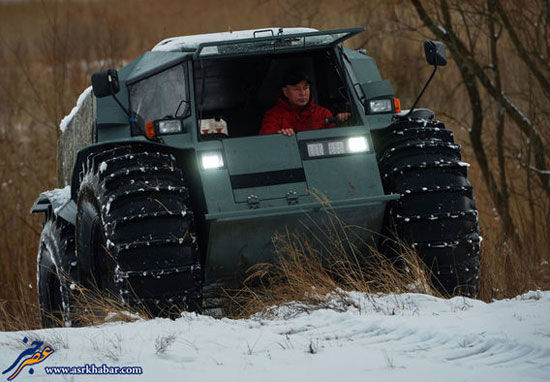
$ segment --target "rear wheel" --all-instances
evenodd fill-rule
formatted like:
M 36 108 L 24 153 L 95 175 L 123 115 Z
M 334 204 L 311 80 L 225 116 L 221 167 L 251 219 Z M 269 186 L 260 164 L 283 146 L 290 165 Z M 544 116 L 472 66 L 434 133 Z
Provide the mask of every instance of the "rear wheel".
M 79 191 L 77 221 L 77 251 L 81 276 L 85 286 L 96 287 L 109 296 L 138 309 L 144 309 L 153 315 L 172 316 L 183 310 L 199 310 L 201 302 L 202 273 L 194 229 L 193 214 L 189 206 L 189 196 L 182 172 L 176 166 L 175 159 L 171 154 L 160 151 L 150 151 L 150 147 L 131 145 L 108 150 L 88 157 L 87 170 Z
M 467 164 L 461 161 L 460 145 L 455 145 L 452 132 L 446 129 L 443 123 L 431 120 L 401 120 L 394 123 L 379 136 L 378 160 L 386 193 L 400 194 L 402 198 L 389 204 L 386 215 L 386 225 L 406 244 L 416 250 L 426 265 L 432 271 L 434 285 L 444 294 L 460 294 L 472 296 L 477 295 L 478 285 L 480 240 L 478 222 L 478 214 L 474 200 L 472 187 L 467 176 Z
M 46 328 L 62 325 L 71 326 L 74 306 L 71 290 L 71 286 L 76 276 L 76 269 L 74 239 L 74 228 L 60 218 L 52 217 L 45 222 L 40 240 L 37 264 L 37 278 L 41 324 Z

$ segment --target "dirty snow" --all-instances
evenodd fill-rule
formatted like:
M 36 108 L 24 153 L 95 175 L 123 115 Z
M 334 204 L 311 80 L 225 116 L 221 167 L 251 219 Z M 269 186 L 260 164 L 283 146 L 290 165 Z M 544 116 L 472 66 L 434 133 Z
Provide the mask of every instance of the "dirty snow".
M 63 118 L 60 123 L 60 128 L 63 133 L 68 127 L 70 123 L 76 114 L 83 104 L 86 98 L 90 93 L 92 91 L 92 87 L 90 86 L 83 91 L 79 97 L 76 104 L 68 115 Z
M 171 381 L 175 380 L 190 381 L 391 381 L 395 380 L 418 381 L 547 381 L 550 371 L 550 292 L 535 291 L 512 299 L 489 303 L 459 297 L 448 300 L 417 294 L 379 296 L 351 293 L 331 301 L 331 309 L 309 309 L 297 303 L 271 310 L 271 314 L 244 320 L 216 319 L 206 316 L 186 314 L 177 320 L 159 319 L 129 323 L 108 323 L 94 328 L 64 328 L 0 334 L 0 366 L 8 367 L 25 347 L 22 341 L 23 336 L 44 341 L 52 346 L 55 352 L 41 364 L 34 365 L 34 375 L 24 371 L 16 380 L 79 381 Z M 86 364 L 117 366 L 140 366 L 144 371 L 142 376 L 46 376 L 44 366 L 78 366 Z

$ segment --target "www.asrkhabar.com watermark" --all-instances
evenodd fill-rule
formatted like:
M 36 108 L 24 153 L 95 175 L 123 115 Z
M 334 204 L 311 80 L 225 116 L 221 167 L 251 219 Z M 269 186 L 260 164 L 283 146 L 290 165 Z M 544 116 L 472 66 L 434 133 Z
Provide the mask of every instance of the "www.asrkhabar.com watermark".
M 46 374 L 51 375 L 141 375 L 143 372 L 142 368 L 138 366 L 109 366 L 105 364 L 98 366 L 94 364 L 86 364 L 82 366 L 56 366 L 44 367 Z
M 32 341 L 29 345 L 29 339 L 24 336 L 23 343 L 29 347 L 24 349 L 10 366 L 6 369 L 2 371 L 2 375 L 7 375 L 7 380 L 11 381 L 17 377 L 25 369 L 30 375 L 34 374 L 34 369 L 36 365 L 43 362 L 51 356 L 55 351 L 52 346 L 44 344 L 44 342 L 38 340 Z M 142 368 L 138 366 L 109 366 L 105 364 L 98 366 L 94 364 L 86 364 L 82 366 L 50 366 L 44 367 L 46 375 L 139 375 L 143 374 Z

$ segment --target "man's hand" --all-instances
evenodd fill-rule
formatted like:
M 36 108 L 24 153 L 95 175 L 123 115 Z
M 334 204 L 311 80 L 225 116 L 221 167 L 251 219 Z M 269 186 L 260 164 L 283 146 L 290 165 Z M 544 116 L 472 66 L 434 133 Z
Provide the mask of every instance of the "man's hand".
M 295 134 L 295 132 L 294 130 L 290 128 L 285 128 L 287 129 L 282 129 L 277 132 L 287 136 L 291 136 Z
M 351 113 L 347 112 L 343 113 L 338 113 L 336 116 L 337 119 L 341 122 L 346 121 L 351 115 Z

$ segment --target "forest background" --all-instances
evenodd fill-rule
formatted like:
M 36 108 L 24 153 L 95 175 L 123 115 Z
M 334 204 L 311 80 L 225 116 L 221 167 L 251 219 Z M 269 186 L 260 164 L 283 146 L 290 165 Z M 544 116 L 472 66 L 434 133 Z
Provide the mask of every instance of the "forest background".
M 209 0 L 195 1 L 99 0 L 45 1 L 0 1 L 0 312 L 29 327 L 38 327 L 36 280 L 36 256 L 43 217 L 28 214 L 39 192 L 56 187 L 56 144 L 61 120 L 73 107 L 79 94 L 90 85 L 90 73 L 110 67 L 119 68 L 166 37 L 276 26 L 288 27 L 299 26 L 325 29 L 364 26 L 367 31 L 345 43 L 349 48 L 366 50 L 376 61 L 383 77 L 390 80 L 404 108 L 410 107 L 432 69 L 425 62 L 422 46 L 423 39 L 438 39 L 446 44 L 450 64 L 439 71 L 419 105 L 429 108 L 455 132 L 455 138 L 462 146 L 463 160 L 470 163 L 469 175 L 474 186 L 482 237 L 480 298 L 486 301 L 514 296 L 526 290 L 550 288 L 550 59 L 550 0 L 470 0 L 370 0 L 366 1 L 292 0 Z M 1 330 L 18 328 L 0 323 Z

